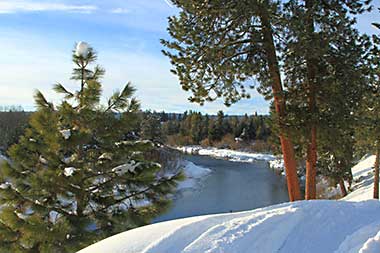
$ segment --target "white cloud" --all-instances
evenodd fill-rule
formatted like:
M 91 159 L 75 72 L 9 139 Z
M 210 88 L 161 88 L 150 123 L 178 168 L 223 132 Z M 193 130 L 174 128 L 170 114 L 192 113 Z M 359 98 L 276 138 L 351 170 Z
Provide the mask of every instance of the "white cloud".
M 109 12 L 116 14 L 123 14 L 130 13 L 130 10 L 125 8 L 117 8 L 113 9 Z
M 6 1 L 0 1 L 0 14 L 7 14 L 21 12 L 38 12 L 55 11 L 70 12 L 87 13 L 91 13 L 97 10 L 97 6 L 91 5 L 73 5 L 61 3 L 53 3 L 30 1 L 25 1 L 10 0 Z

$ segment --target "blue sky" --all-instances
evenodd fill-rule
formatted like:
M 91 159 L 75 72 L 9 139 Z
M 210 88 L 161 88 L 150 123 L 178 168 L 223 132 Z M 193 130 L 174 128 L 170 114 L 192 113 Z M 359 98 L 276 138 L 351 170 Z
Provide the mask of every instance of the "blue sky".
M 173 112 L 182 112 L 187 109 L 191 109 L 209 113 L 215 113 L 219 110 L 223 110 L 229 114 L 240 114 L 257 112 L 263 114 L 268 112 L 268 103 L 254 91 L 250 100 L 244 100 L 227 109 L 221 101 L 210 103 L 202 107 L 188 102 L 187 97 L 191 94 L 183 92 L 176 77 L 169 72 L 171 67 L 167 58 L 160 53 L 162 48 L 158 39 L 168 37 L 166 30 L 168 16 L 176 14 L 176 10 L 165 0 L 86 0 L 82 1 L 66 0 L 0 0 L 0 46 L 1 50 L 0 65 L 0 105 L 20 105 L 29 110 L 34 109 L 33 94 L 35 89 L 41 90 L 49 100 L 56 101 L 60 99 L 51 90 L 53 83 L 60 82 L 70 89 L 77 89 L 79 85 L 70 80 L 72 66 L 71 59 L 71 51 L 77 41 L 88 41 L 99 53 L 98 61 L 107 71 L 103 84 L 105 98 L 115 90 L 122 87 L 127 81 L 131 81 L 138 89 L 137 96 L 141 102 L 143 109 L 162 110 Z M 376 30 L 370 26 L 370 22 L 380 21 L 380 16 L 377 12 L 364 15 L 359 19 L 358 28 L 363 32 L 372 33 Z M 375 5 L 380 6 L 380 0 L 374 0 Z

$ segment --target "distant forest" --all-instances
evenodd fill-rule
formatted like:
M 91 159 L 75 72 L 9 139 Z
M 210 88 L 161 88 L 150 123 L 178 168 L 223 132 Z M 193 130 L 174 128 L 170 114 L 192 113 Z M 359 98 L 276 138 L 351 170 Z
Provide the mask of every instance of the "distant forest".
M 187 111 L 182 114 L 148 112 L 144 112 L 140 132 L 143 138 L 156 141 L 160 141 L 173 146 L 180 145 L 192 145 L 213 146 L 221 148 L 244 149 L 249 149 L 257 151 L 270 151 L 270 145 L 268 141 L 271 134 L 270 125 L 270 116 L 258 115 L 229 116 L 220 111 L 215 115 L 204 115 L 198 112 Z
M 225 115 L 221 110 L 215 115 L 203 114 L 199 112 L 189 111 L 182 113 L 174 113 L 143 111 L 140 116 L 140 122 L 134 132 L 137 136 L 157 142 L 173 146 L 192 145 L 212 146 L 222 148 L 241 149 L 255 151 L 271 151 L 273 145 L 270 144 L 271 137 L 270 122 L 270 117 L 265 115 L 246 115 L 233 116 Z M 22 108 L 18 106 L 0 107 L 0 149 L 3 153 L 14 143 L 16 143 L 19 137 L 28 123 L 28 118 L 31 112 L 24 112 Z

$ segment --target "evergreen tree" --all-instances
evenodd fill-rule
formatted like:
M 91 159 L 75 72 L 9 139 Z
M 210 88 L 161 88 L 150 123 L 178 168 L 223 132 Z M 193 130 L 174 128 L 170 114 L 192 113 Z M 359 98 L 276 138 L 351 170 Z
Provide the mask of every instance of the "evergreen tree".
M 210 121 L 209 116 L 206 114 L 202 122 L 202 140 L 208 138 L 208 132 Z
M 163 138 L 161 128 L 161 122 L 159 117 L 152 113 L 147 113 L 141 123 L 141 136 L 143 139 L 150 140 L 154 142 L 163 142 Z
M 290 103 L 297 112 L 293 115 L 300 120 L 295 125 L 302 126 L 306 149 L 306 176 L 305 199 L 316 199 L 316 185 L 317 141 L 317 130 L 320 126 L 319 106 L 325 102 L 322 95 L 323 86 L 330 84 L 325 80 L 329 80 L 325 62 L 335 54 L 340 54 L 339 46 L 335 51 L 329 48 L 346 43 L 346 30 L 351 29 L 356 20 L 350 17 L 370 9 L 369 1 L 356 0 L 352 1 L 326 1 L 304 0 L 288 0 L 285 5 L 285 16 L 283 41 L 284 52 L 283 52 L 285 67 L 285 83 L 288 89 L 288 94 L 294 99 L 289 99 Z M 344 57 L 351 58 L 350 54 Z
M 365 60 L 366 49 L 368 41 L 366 36 L 360 37 L 358 31 L 346 26 L 342 22 L 342 26 L 339 30 L 340 36 L 330 38 L 333 44 L 328 50 L 329 57 L 325 59 L 324 64 L 326 81 L 329 83 L 320 87 L 321 96 L 323 97 L 324 103 L 320 103 L 319 113 L 321 122 L 319 127 L 320 131 L 319 137 L 320 143 L 319 153 L 321 154 L 321 164 L 325 163 L 328 166 L 321 166 L 322 173 L 334 179 L 335 183 L 339 183 L 343 195 L 347 194 L 343 180 L 351 182 L 352 178 L 351 168 L 354 162 L 355 129 L 361 129 L 365 120 L 361 111 L 362 98 L 366 94 L 368 85 L 366 77 L 368 70 L 368 65 Z M 338 37 L 345 37 L 344 42 Z
M 255 140 L 257 136 L 259 139 L 260 137 L 258 137 L 257 133 L 257 127 L 255 123 L 254 117 L 250 117 L 248 127 L 247 125 L 247 130 L 249 138 L 249 140 Z
M 151 219 L 167 208 L 169 201 L 167 194 L 172 192 L 181 174 L 171 177 L 157 177 L 161 165 L 145 159 L 145 153 L 153 148 L 151 142 L 131 139 L 127 138 L 129 132 L 136 127 L 139 104 L 133 96 L 134 89 L 129 83 L 120 91 L 115 92 L 104 107 L 100 104 L 101 90 L 100 79 L 105 72 L 99 65 L 92 70 L 88 67 L 97 60 L 95 51 L 85 43 L 80 42 L 73 54 L 73 61 L 76 66 L 73 75 L 73 80 L 80 80 L 80 91 L 71 92 L 58 83 L 53 89 L 64 96 L 63 101 L 57 106 L 47 101 L 41 92 L 36 92 L 35 99 L 38 110 L 31 117 L 29 126 L 17 144 L 11 147 L 8 152 L 11 162 L 5 164 L 0 171 L 0 252 L 73 252 L 99 240 L 119 232 L 149 223 Z
M 220 129 L 217 125 L 216 121 L 212 119 L 209 125 L 208 133 L 209 139 L 211 142 L 220 141 L 222 137 L 221 132 L 220 134 Z
M 368 52 L 366 60 L 367 60 L 366 64 L 369 68 L 368 76 L 368 87 L 367 91 L 362 98 L 361 105 L 361 112 L 364 116 L 362 119 L 362 127 L 357 129 L 358 138 L 357 145 L 366 152 L 373 152 L 376 156 L 374 167 L 374 188 L 373 197 L 378 200 L 379 196 L 379 172 L 380 150 L 380 73 L 380 39 L 377 35 L 373 35 L 371 40 L 368 37 Z

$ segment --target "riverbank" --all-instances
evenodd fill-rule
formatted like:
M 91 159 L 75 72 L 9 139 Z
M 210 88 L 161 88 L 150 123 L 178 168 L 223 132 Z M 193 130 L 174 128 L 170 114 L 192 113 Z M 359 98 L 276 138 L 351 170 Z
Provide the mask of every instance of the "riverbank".
M 208 156 L 219 159 L 223 159 L 235 162 L 243 162 L 252 163 L 256 161 L 267 161 L 270 169 L 283 176 L 286 176 L 284 166 L 284 162 L 281 156 L 276 156 L 271 154 L 257 153 L 253 153 L 228 149 L 218 149 L 213 147 L 189 146 L 175 147 L 175 149 L 185 154 L 194 154 L 204 156 Z M 331 180 L 323 176 L 317 176 L 317 196 L 321 199 L 338 199 L 342 197 L 340 186 L 332 184 Z M 374 156 L 372 157 L 366 157 L 361 160 L 370 159 L 363 163 L 360 161 L 358 165 L 353 168 L 354 181 L 357 180 L 357 175 L 362 174 L 357 171 L 361 171 L 364 165 L 363 171 L 367 171 L 369 167 L 373 166 L 374 160 Z M 357 188 L 355 183 L 349 188 L 348 182 L 345 182 L 347 190 L 350 192 Z M 302 186 L 305 180 L 305 175 L 299 174 L 301 184 Z M 365 183 L 369 185 L 369 182 Z
M 258 160 L 271 161 L 276 159 L 275 155 L 264 153 L 253 153 L 228 149 L 221 149 L 210 147 L 205 148 L 200 146 L 184 146 L 180 147 L 174 147 L 183 153 L 188 154 L 195 154 L 205 156 L 210 156 L 215 158 L 224 159 L 231 161 L 242 162 L 253 162 Z

